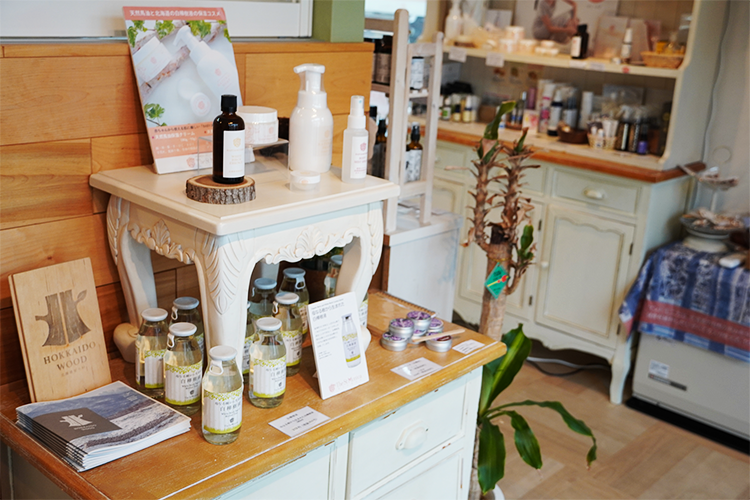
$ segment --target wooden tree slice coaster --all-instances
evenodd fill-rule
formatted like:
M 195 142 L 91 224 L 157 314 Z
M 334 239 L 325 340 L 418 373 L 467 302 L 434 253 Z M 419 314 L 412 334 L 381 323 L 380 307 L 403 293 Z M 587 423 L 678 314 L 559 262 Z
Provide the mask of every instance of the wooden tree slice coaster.
M 214 182 L 211 175 L 203 175 L 188 179 L 186 182 L 186 193 L 188 198 L 199 202 L 213 204 L 222 204 L 222 205 L 243 203 L 255 199 L 255 183 L 253 179 L 249 177 L 245 177 L 242 183 L 229 185 Z

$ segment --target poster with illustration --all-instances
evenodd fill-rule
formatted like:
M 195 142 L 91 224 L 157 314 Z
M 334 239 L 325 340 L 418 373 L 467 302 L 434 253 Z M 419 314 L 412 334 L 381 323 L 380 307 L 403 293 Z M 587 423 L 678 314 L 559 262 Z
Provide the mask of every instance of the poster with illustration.
M 221 94 L 232 94 L 238 97 L 238 106 L 242 105 L 238 73 L 233 50 L 227 29 L 226 17 L 223 8 L 123 7 L 127 36 L 156 170 L 158 174 L 197 169 L 198 137 L 211 136 L 213 119 L 220 113 Z
M 525 37 L 529 39 L 544 40 L 551 40 L 563 44 L 567 44 L 575 33 L 579 24 L 586 24 L 590 39 L 593 40 L 598 21 L 601 16 L 614 16 L 618 6 L 618 0 L 516 0 L 514 24 L 525 28 Z

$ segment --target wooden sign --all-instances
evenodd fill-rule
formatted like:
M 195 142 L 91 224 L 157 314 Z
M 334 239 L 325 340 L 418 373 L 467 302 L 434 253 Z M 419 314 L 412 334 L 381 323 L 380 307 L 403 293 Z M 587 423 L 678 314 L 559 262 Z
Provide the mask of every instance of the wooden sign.
M 110 383 L 111 377 L 92 268 L 90 258 L 86 258 L 9 276 L 10 289 L 29 389 L 32 402 L 49 401 L 78 395 Z

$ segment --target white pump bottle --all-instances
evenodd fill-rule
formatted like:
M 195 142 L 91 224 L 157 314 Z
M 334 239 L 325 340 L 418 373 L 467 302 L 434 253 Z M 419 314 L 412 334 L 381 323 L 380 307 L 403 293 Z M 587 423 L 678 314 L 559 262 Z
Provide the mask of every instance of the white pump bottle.
M 242 105 L 238 73 L 235 65 L 230 62 L 223 54 L 210 48 L 206 42 L 200 41 L 192 34 L 189 26 L 183 26 L 175 37 L 175 43 L 178 47 L 187 46 L 190 52 L 190 57 L 195 64 L 198 74 L 212 93 L 219 99 L 225 94 L 237 96 L 238 106 Z
M 369 138 L 369 134 L 366 128 L 366 118 L 364 114 L 364 97 L 356 95 L 351 97 L 350 111 L 347 128 L 344 132 L 342 164 L 342 181 L 348 183 L 359 183 L 364 181 L 367 173 L 368 142 Z
M 455 40 L 458 36 L 462 34 L 462 20 L 461 11 L 458 0 L 453 0 L 451 8 L 445 20 L 445 24 L 444 31 L 446 40 Z
M 327 106 L 327 95 L 323 88 L 322 81 L 322 76 L 325 71 L 325 66 L 316 64 L 303 64 L 294 68 L 295 73 L 299 74 L 301 79 L 301 87 L 298 93 L 298 102 L 290 117 L 289 144 L 289 170 L 306 171 L 312 171 L 320 173 L 326 172 L 330 169 L 332 158 L 333 124 L 332 114 Z

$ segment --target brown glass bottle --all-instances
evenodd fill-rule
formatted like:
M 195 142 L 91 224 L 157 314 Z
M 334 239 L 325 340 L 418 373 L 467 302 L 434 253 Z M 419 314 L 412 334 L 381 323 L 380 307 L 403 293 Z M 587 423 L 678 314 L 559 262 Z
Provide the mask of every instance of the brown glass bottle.
M 379 123 L 375 143 L 373 148 L 372 171 L 371 175 L 381 178 L 385 177 L 386 146 L 387 140 L 386 134 L 387 130 L 386 119 L 382 119 Z
M 236 115 L 237 105 L 237 97 L 233 95 L 222 95 L 221 102 L 222 113 L 213 121 L 213 164 L 212 181 L 223 184 L 238 184 L 244 181 L 245 125 L 241 117 Z
M 411 134 L 411 141 L 406 146 L 406 182 L 420 181 L 421 175 L 422 153 L 423 148 L 419 141 L 420 139 L 420 125 L 416 123 L 412 125 Z

